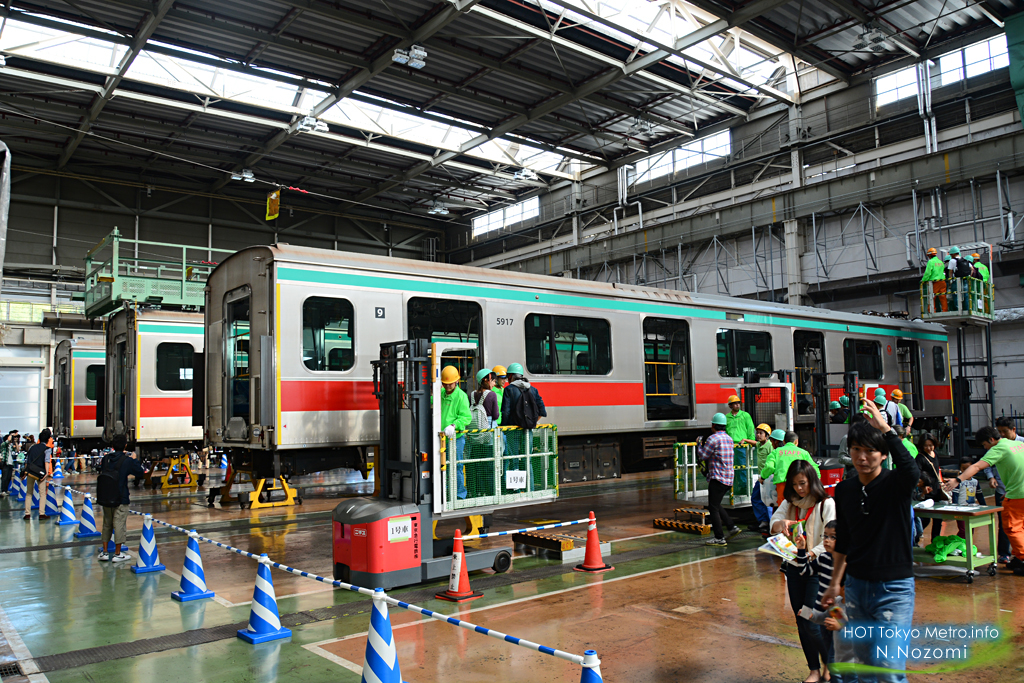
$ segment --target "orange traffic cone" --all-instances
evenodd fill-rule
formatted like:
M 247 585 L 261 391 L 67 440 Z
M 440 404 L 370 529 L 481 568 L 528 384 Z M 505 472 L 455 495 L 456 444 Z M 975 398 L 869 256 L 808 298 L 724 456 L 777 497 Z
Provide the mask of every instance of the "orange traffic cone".
M 448 590 L 436 593 L 436 598 L 454 602 L 463 602 L 483 597 L 483 593 L 473 591 L 470 585 L 461 532 L 458 528 L 455 532 L 450 579 Z
M 613 566 L 605 564 L 602 557 L 594 512 L 590 511 L 589 515 L 588 530 L 584 562 L 580 565 L 573 567 L 577 571 L 595 573 L 599 573 L 614 570 Z

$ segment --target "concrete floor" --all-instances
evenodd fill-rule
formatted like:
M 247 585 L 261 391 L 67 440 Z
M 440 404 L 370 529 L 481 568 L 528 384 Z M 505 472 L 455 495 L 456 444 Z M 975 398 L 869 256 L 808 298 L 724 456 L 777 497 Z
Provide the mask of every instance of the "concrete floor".
M 549 646 L 577 653 L 592 647 L 600 653 L 604 680 L 640 682 L 801 681 L 806 674 L 777 559 L 755 551 L 761 537 L 745 533 L 724 549 L 706 548 L 692 535 L 654 530 L 650 519 L 671 513 L 673 506 L 668 479 L 661 473 L 629 477 L 621 482 L 565 487 L 560 502 L 496 515 L 494 530 L 525 526 L 530 519 L 575 519 L 595 510 L 603 540 L 612 540 L 614 572 L 585 576 L 552 560 L 517 554 L 508 582 L 480 571 L 470 577 L 484 587 L 485 598 L 458 606 L 438 601 L 422 586 L 394 591 L 394 597 Z M 0 505 L 0 663 L 37 660 L 46 673 L 31 676 L 34 681 L 291 681 L 358 682 L 366 644 L 369 601 L 361 596 L 276 570 L 273 575 L 281 616 L 298 622 L 290 639 L 251 647 L 233 636 L 233 629 L 209 630 L 247 621 L 256 569 L 253 560 L 201 543 L 207 583 L 217 600 L 180 604 L 169 598 L 178 585 L 185 545 L 183 535 L 157 527 L 158 548 L 167 572 L 138 576 L 130 572 L 131 561 L 117 566 L 95 561 L 96 544 L 75 544 L 72 527 L 21 520 L 21 507 L 5 498 Z M 204 494 L 133 492 L 133 508 L 310 572 L 331 576 L 330 515 L 339 494 L 366 491 L 358 473 L 335 472 L 304 479 L 333 497 L 306 496 L 303 506 L 259 511 L 207 507 Z M 580 669 L 572 664 L 398 610 L 391 611 L 403 677 L 413 683 L 440 681 L 579 681 Z M 994 666 L 930 677 L 929 681 L 1020 682 L 1024 649 L 1024 579 L 1002 572 L 967 585 L 946 569 L 920 569 L 915 623 L 1000 623 L 1014 633 L 1014 660 Z M 174 637 L 186 631 L 210 641 L 191 645 Z M 129 518 L 129 536 L 141 529 L 141 518 Z M 85 487 L 92 478 L 67 478 L 69 485 Z M 510 545 L 507 537 L 485 541 L 486 545 Z M 450 535 L 457 522 L 446 522 L 440 535 Z M 219 470 L 212 470 L 210 484 L 217 485 Z M 4 682 L 30 679 L 4 676 Z

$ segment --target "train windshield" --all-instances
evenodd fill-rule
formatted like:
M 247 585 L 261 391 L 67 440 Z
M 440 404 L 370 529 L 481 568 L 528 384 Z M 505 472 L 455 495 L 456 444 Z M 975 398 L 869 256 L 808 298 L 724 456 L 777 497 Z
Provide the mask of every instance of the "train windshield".
M 226 346 L 227 396 L 229 403 L 227 418 L 241 418 L 248 425 L 250 418 L 250 389 L 249 355 L 250 343 L 250 297 L 246 296 L 226 303 L 226 331 L 225 338 Z

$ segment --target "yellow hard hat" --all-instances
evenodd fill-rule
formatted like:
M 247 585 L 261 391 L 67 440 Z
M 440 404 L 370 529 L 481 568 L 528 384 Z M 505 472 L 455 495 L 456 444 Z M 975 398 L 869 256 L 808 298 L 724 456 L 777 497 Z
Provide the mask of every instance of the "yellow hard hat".
M 764 431 L 765 433 L 770 435 L 773 430 L 768 424 L 762 423 L 756 427 L 756 430 Z
M 894 399 L 902 399 L 903 397 L 903 392 L 899 389 L 894 389 L 891 393 L 891 397 Z
M 970 256 L 975 259 L 980 259 L 980 255 L 978 253 L 974 253 Z
M 938 253 L 936 248 L 932 247 L 927 250 L 927 254 L 933 256 L 937 255 L 937 253 Z
M 727 400 L 727 404 L 731 404 L 735 402 L 739 402 L 742 400 L 736 395 L 730 395 Z
M 441 374 L 441 383 L 448 384 L 458 382 L 460 379 L 460 374 L 457 368 L 450 365 L 443 368 Z
M 491 370 L 498 376 L 507 376 L 507 369 L 503 366 L 497 365 Z

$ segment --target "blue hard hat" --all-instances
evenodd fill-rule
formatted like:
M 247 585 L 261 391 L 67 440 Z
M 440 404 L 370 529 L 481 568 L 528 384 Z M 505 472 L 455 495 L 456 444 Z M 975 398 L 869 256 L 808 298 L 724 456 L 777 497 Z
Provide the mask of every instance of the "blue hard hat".
M 949 248 L 949 254 L 954 256 L 959 255 L 960 251 L 958 247 L 957 246 L 953 246 Z
M 887 400 L 884 394 L 874 396 L 874 402 L 877 406 L 882 407 L 886 406 Z
M 786 436 L 786 432 L 781 429 L 774 429 L 770 435 L 770 439 L 781 442 L 785 441 Z
M 884 398 L 886 393 L 885 389 L 881 387 L 877 387 L 874 393 L 875 397 L 879 397 L 880 396 Z
M 481 382 L 492 374 L 492 370 L 486 368 L 479 370 L 476 374 L 475 378 L 477 383 L 480 384 Z
M 522 365 L 518 363 L 513 363 L 508 366 L 507 371 L 508 375 L 524 375 L 525 373 Z
M 727 422 L 727 418 L 724 414 L 719 412 L 714 414 L 711 421 L 712 425 L 726 426 Z
M 847 407 L 849 404 L 849 397 L 846 395 L 842 395 L 839 399 L 840 404 L 844 407 Z

